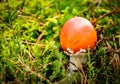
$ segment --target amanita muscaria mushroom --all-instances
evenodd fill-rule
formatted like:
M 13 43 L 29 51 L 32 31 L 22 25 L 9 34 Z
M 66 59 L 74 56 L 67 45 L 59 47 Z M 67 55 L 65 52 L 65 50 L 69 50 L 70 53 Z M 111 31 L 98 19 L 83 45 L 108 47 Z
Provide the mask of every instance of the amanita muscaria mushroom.
M 89 20 L 85 19 L 86 18 L 79 17 L 75 16 L 77 17 L 74 17 L 65 22 L 65 23 L 60 33 L 60 43 L 62 48 L 66 54 L 70 56 L 70 62 L 69 66 L 70 70 L 70 73 L 73 73 L 74 70 L 78 70 L 78 68 L 80 68 L 79 62 L 81 63 L 85 63 L 87 61 L 86 57 L 83 57 L 86 55 L 82 55 L 87 51 L 88 47 L 89 47 L 91 51 L 93 49 L 95 44 L 97 40 L 97 34 L 95 29 L 94 28 L 94 27 Z

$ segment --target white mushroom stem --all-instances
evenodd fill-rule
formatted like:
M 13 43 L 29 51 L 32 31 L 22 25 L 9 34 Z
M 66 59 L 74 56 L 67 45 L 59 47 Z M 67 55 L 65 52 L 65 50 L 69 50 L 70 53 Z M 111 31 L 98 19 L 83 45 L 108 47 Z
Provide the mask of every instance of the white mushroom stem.
M 71 50 L 68 48 L 67 49 L 69 52 L 64 51 L 64 53 L 65 53 L 70 56 L 70 58 L 69 69 L 68 67 L 70 74 L 69 73 L 70 76 L 74 75 L 75 72 L 73 71 L 78 71 L 80 73 L 81 77 L 81 84 L 86 84 L 87 83 L 87 79 L 85 74 L 83 68 L 82 64 L 85 64 L 87 60 L 87 56 L 85 55 L 86 51 L 87 50 L 81 49 L 79 49 L 81 50 L 75 53 Z
M 69 69 L 71 75 L 74 74 L 74 71 L 78 71 L 79 73 L 79 70 L 83 71 L 82 64 L 85 64 L 87 60 L 87 56 L 86 58 L 85 53 L 81 53 L 78 55 L 74 56 L 70 56 L 70 60 Z
M 87 59 L 87 56 L 85 56 L 85 53 L 80 53 L 79 55 L 75 56 L 70 56 L 70 60 L 69 67 L 70 75 L 72 76 L 75 72 L 73 71 L 78 71 L 80 73 L 81 77 L 81 84 L 86 84 L 87 83 L 87 79 L 85 74 L 83 68 L 82 64 L 86 63 Z
M 64 53 L 68 55 L 69 57 L 70 55 L 70 60 L 69 67 L 70 75 L 74 74 L 74 71 L 78 71 L 78 73 L 80 69 L 81 70 L 80 74 L 82 71 L 82 75 L 84 72 L 82 66 L 82 64 L 85 64 L 87 60 L 87 56 L 85 56 L 86 50 L 84 49 L 80 49 L 78 52 L 74 53 L 74 51 L 73 51 L 69 48 L 67 48 L 67 51 L 69 52 L 64 51 Z

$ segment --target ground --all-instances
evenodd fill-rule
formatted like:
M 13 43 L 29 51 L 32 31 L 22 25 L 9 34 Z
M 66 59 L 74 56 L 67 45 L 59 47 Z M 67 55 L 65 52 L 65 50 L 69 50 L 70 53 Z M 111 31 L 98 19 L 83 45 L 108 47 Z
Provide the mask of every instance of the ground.
M 70 0 L 0 0 L 0 83 L 2 84 L 6 83 L 13 84 L 18 84 L 22 83 L 27 84 L 48 84 L 52 83 L 61 84 L 61 83 L 68 84 L 68 82 L 72 84 L 78 84 L 82 81 L 79 73 L 77 73 L 73 76 L 70 77 L 67 68 L 69 57 L 65 54 L 61 48 L 59 39 L 59 35 L 62 27 L 67 20 L 75 16 L 83 17 L 91 21 L 94 26 L 98 36 L 98 40 L 94 49 L 91 51 L 88 50 L 86 54 L 88 57 L 87 63 L 83 66 L 86 80 L 89 84 L 119 84 L 120 80 L 120 18 L 120 1 L 118 0 L 75 0 L 76 1 Z

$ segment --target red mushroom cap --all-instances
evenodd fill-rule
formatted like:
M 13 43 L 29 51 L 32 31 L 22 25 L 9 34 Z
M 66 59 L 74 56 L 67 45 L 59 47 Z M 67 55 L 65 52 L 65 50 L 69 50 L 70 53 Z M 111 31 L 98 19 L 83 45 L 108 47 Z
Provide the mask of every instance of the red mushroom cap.
M 92 24 L 87 19 L 80 17 L 75 17 L 73 18 L 72 18 L 65 22 L 65 23 L 61 31 L 60 36 L 60 43 L 62 47 L 62 49 L 66 52 L 71 53 L 69 54 L 73 54 L 77 52 L 82 52 L 83 50 L 87 50 L 88 46 L 90 49 L 93 49 L 94 46 L 96 41 L 97 41 L 97 34 Z

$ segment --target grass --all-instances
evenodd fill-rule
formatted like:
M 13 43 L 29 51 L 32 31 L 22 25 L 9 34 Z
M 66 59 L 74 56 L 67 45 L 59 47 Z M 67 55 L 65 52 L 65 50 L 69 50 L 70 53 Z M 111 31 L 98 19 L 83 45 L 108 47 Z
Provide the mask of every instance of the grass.
M 68 84 L 68 82 L 72 84 L 79 84 L 81 80 L 80 75 L 76 73 L 71 79 L 68 75 L 69 73 L 66 68 L 68 64 L 69 57 L 64 54 L 61 48 L 59 40 L 59 34 L 62 27 L 65 21 L 75 16 L 80 16 L 88 19 L 94 22 L 95 19 L 99 19 L 94 25 L 98 35 L 98 41 L 94 50 L 93 51 L 89 51 L 85 54 L 88 56 L 88 60 L 84 67 L 84 72 L 86 76 L 88 84 L 97 84 L 95 83 L 102 84 L 119 84 L 120 80 L 120 19 L 119 10 L 120 4 L 120 0 L 113 1 L 113 3 L 109 0 L 106 3 L 104 0 L 100 3 L 96 2 L 93 0 L 78 0 L 74 1 L 70 0 L 67 1 L 63 0 L 18 0 L 1 0 L 0 3 L 0 60 L 0 83 L 2 84 L 6 83 L 11 84 L 17 83 L 32 84 L 34 83 L 39 84 L 47 84 L 54 83 L 59 84 L 63 83 Z M 103 15 L 115 10 L 113 14 Z M 98 18 L 104 16 L 102 19 Z

